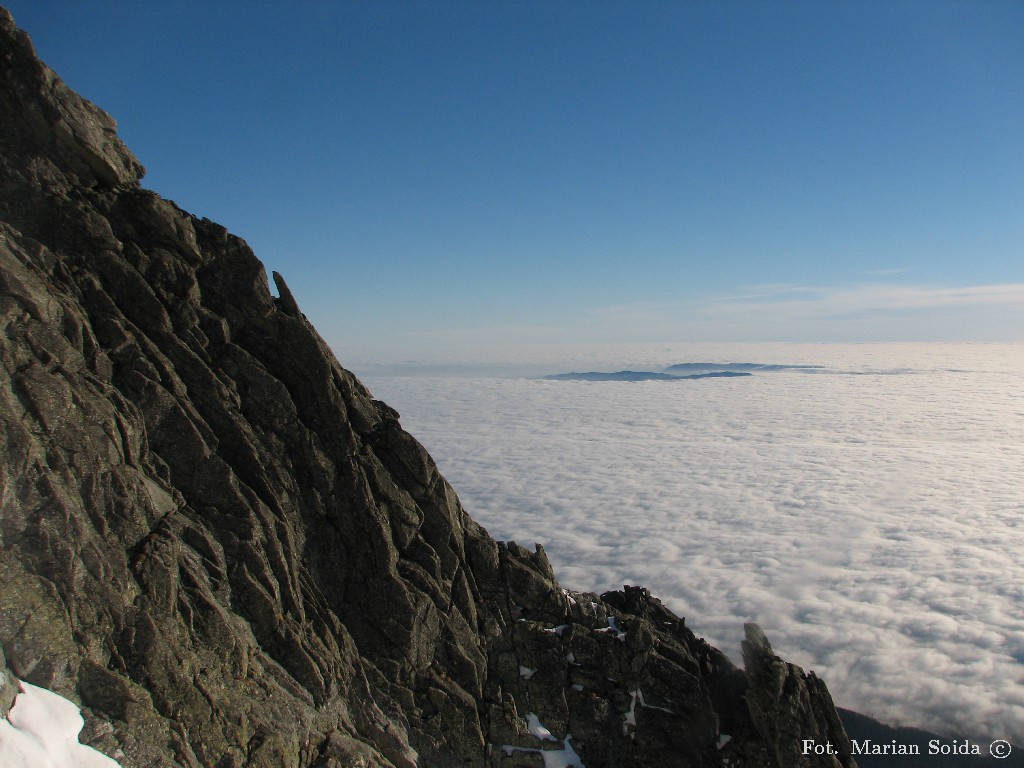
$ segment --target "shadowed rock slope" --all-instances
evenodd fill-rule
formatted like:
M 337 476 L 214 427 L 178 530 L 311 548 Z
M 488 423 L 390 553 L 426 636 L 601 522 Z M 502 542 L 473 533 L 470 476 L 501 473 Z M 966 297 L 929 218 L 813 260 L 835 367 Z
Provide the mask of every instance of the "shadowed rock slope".
M 113 119 L 68 89 L 34 54 L 29 41 L 4 10 L 0 14 L 0 359 L 6 374 L 0 394 L 0 715 L 12 706 L 18 677 L 81 703 L 87 723 L 82 739 L 131 768 L 337 768 L 348 766 L 538 766 L 557 755 L 589 766 L 853 766 L 825 684 L 777 658 L 757 628 L 749 627 L 746 672 L 737 669 L 641 588 L 597 596 L 564 591 L 542 552 L 494 541 L 468 516 L 426 452 L 399 424 L 398 416 L 342 367 L 302 314 L 279 275 L 275 299 L 261 264 L 242 240 L 139 187 L 143 168 L 116 137 Z M 834 743 L 840 756 L 802 755 L 801 738 Z

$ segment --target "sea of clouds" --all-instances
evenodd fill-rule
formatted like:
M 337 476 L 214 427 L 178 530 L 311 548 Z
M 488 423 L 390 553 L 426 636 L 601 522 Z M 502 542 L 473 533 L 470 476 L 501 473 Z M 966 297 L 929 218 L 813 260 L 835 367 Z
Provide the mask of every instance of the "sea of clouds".
M 563 585 L 598 592 L 632 584 L 646 585 L 695 630 L 738 661 L 743 621 L 759 622 L 781 656 L 823 676 L 838 704 L 892 723 L 924 727 L 948 736 L 1003 738 L 1024 743 L 1024 345 L 769 345 L 765 344 L 557 350 L 494 361 L 453 358 L 428 366 L 404 362 L 355 369 L 374 393 L 402 412 L 402 424 L 427 447 L 471 514 L 497 538 L 543 543 Z M 543 381 L 532 376 L 576 370 L 655 370 L 682 362 L 753 362 L 778 365 L 821 365 L 821 369 L 772 371 L 741 378 L 624 382 Z

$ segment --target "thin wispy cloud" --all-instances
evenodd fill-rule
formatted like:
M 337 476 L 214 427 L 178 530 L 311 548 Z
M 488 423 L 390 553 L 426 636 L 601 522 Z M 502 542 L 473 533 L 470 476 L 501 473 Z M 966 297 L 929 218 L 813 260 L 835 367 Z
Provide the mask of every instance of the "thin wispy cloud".
M 922 286 L 872 283 L 852 286 L 825 286 L 781 285 L 763 286 L 744 294 L 710 299 L 708 304 L 718 311 L 776 311 L 787 306 L 800 313 L 829 314 L 861 312 L 928 310 L 969 306 L 1024 308 L 1024 283 L 971 286 Z
M 1014 341 L 1024 338 L 1024 283 L 965 286 L 935 286 L 871 283 L 851 286 L 809 286 L 803 285 L 769 286 L 740 295 L 715 297 L 692 308 L 692 315 L 718 331 L 722 339 L 800 340 L 901 341 Z
M 704 340 L 822 341 L 841 339 L 852 341 L 946 341 L 969 340 L 1013 341 L 1022 338 L 1024 326 L 1024 283 L 960 286 L 906 285 L 887 282 L 832 286 L 797 284 L 746 285 L 735 292 L 670 302 L 644 301 L 594 309 L 576 320 L 576 326 L 605 330 L 609 338 Z
M 735 293 L 713 296 L 702 301 L 714 303 L 745 303 L 757 300 L 783 301 L 800 297 L 817 295 L 822 289 L 804 286 L 785 284 L 768 284 L 756 286 L 743 286 Z
M 602 323 L 611 322 L 618 323 L 647 324 L 660 322 L 674 311 L 676 305 L 671 302 L 640 301 L 593 308 L 586 313 L 584 321 Z
M 645 343 L 659 341 L 832 341 L 1015 341 L 1024 339 L 1024 283 L 960 286 L 907 285 L 888 283 L 830 286 L 779 283 L 764 285 L 744 286 L 731 293 L 669 301 L 642 300 L 552 313 L 548 322 L 481 322 L 473 327 L 424 327 L 408 333 L 409 340 L 432 349 L 481 348 L 527 344 Z
M 889 268 L 887 269 L 865 270 L 862 274 L 877 276 L 887 276 L 901 274 L 905 274 L 911 270 L 908 268 Z

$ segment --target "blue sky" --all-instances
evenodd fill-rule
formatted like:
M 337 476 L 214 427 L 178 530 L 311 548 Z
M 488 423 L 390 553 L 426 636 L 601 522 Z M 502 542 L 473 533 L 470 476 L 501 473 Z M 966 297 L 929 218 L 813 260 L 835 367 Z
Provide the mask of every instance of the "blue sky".
M 1013 2 L 525 2 L 87 3 L 14 0 L 6 4 L 41 55 L 69 84 L 115 116 L 124 139 L 149 170 L 144 185 L 243 236 L 268 266 L 284 274 L 303 309 L 343 358 L 347 349 L 416 354 L 469 345 L 707 341 L 1023 341 L 1024 322 L 1024 4 Z

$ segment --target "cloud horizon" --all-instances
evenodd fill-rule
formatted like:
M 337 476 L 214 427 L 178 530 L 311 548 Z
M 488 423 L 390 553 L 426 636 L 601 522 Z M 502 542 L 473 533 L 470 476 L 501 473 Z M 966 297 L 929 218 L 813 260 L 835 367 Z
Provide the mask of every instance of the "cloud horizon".
M 602 591 L 633 583 L 647 586 L 695 630 L 738 660 L 743 621 L 760 622 L 780 655 L 824 677 L 837 704 L 895 724 L 923 727 L 939 734 L 1024 740 L 1024 689 L 1018 684 L 1024 644 L 1021 500 L 1024 496 L 1024 458 L 1019 439 L 1024 421 L 1017 399 L 1024 381 L 1024 360 L 1018 345 L 868 345 L 721 345 L 645 348 L 629 358 L 612 349 L 601 359 L 609 371 L 633 367 L 638 360 L 666 364 L 695 360 L 738 360 L 795 365 L 828 364 L 828 376 L 787 369 L 745 377 L 679 382 L 573 382 L 483 377 L 367 377 L 365 383 L 402 414 L 403 424 L 427 447 L 473 517 L 497 537 L 544 544 L 558 577 L 566 587 Z

